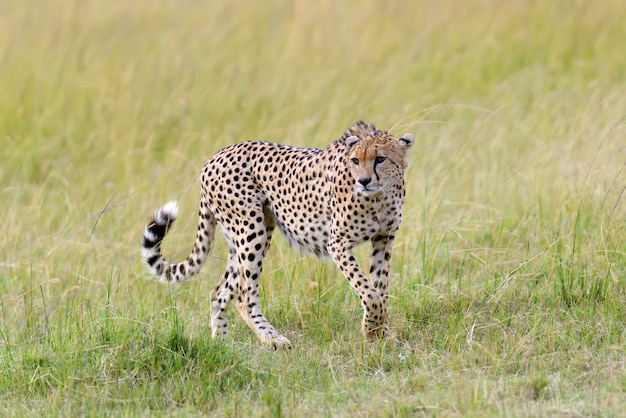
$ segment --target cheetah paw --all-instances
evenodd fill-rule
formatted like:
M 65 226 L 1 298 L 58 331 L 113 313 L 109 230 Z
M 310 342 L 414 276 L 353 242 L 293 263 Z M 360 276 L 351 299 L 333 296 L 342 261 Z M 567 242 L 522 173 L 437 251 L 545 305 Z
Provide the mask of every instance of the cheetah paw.
M 364 320 L 362 324 L 362 332 L 368 342 L 373 342 L 377 340 L 386 338 L 389 335 L 388 324 L 378 324 Z
M 285 337 L 279 334 L 274 335 L 270 335 L 262 340 L 263 344 L 276 350 L 280 350 L 284 349 L 289 350 L 292 348 L 291 342 Z

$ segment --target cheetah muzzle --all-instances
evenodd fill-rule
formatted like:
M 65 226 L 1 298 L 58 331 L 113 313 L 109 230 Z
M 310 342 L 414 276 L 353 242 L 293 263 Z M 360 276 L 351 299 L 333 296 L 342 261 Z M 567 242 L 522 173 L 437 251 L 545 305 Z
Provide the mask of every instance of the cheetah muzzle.
M 212 247 L 217 221 L 221 226 L 230 248 L 226 270 L 211 295 L 211 328 L 213 337 L 225 337 L 227 333 L 226 307 L 235 296 L 237 310 L 263 344 L 277 348 L 291 348 L 291 342 L 278 332 L 264 316 L 259 303 L 258 289 L 263 260 L 270 246 L 272 233 L 276 227 L 285 235 L 292 246 L 312 253 L 319 257 L 330 257 L 345 276 L 360 299 L 364 311 L 362 330 L 367 340 L 374 340 L 388 335 L 387 301 L 389 264 L 394 238 L 400 224 L 405 193 L 404 174 L 407 164 L 407 151 L 413 143 L 413 135 L 406 134 L 398 138 L 378 129 L 373 125 L 360 121 L 347 129 L 340 138 L 323 149 L 303 148 L 261 141 L 247 141 L 224 148 L 207 161 L 201 172 L 201 189 L 198 229 L 194 246 L 188 257 L 180 263 L 172 264 L 163 257 L 160 246 L 163 239 L 177 217 L 177 204 L 171 201 L 156 211 L 143 232 L 142 257 L 152 273 L 162 282 L 177 283 L 198 274 Z M 371 242 L 370 278 L 365 277 L 353 254 L 353 248 L 367 241 Z

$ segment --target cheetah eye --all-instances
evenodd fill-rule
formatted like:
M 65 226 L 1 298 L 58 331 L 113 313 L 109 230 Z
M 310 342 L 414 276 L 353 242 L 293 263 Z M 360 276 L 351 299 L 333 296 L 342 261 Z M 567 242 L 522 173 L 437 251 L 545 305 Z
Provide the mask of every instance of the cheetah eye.
M 351 161 L 354 165 L 359 165 L 359 159 L 357 158 L 352 158 Z
M 386 159 L 386 157 L 382 156 L 377 156 L 375 159 L 375 163 L 381 163 L 385 161 Z

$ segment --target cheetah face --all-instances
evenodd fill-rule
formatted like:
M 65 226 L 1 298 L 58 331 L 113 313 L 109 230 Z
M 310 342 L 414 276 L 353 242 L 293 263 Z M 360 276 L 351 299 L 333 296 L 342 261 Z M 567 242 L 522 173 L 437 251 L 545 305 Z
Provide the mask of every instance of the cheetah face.
M 402 181 L 404 171 L 407 165 L 406 154 L 408 148 L 412 145 L 414 140 L 412 135 L 408 133 L 399 138 L 386 134 L 362 138 L 354 136 L 347 138 L 346 143 L 350 149 L 348 162 L 354 182 L 354 192 L 370 197 L 379 197 Z

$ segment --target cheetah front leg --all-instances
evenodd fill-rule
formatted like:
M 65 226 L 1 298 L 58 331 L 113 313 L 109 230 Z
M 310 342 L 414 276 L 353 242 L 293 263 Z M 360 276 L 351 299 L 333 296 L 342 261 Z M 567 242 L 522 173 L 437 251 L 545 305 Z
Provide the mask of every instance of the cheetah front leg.
M 365 337 L 369 341 L 373 341 L 383 336 L 386 311 L 383 306 L 383 302 L 378 290 L 371 285 L 369 281 L 360 268 L 353 254 L 351 246 L 338 240 L 329 242 L 328 250 L 335 263 L 347 279 L 359 297 L 364 310 L 364 314 L 362 322 L 362 331 Z
M 380 235 L 372 238 L 372 252 L 370 262 L 370 272 L 373 282 L 373 286 L 378 292 L 381 298 L 382 310 L 382 335 L 383 337 L 388 335 L 389 328 L 387 312 L 389 262 L 391 257 L 394 237 L 389 235 Z

